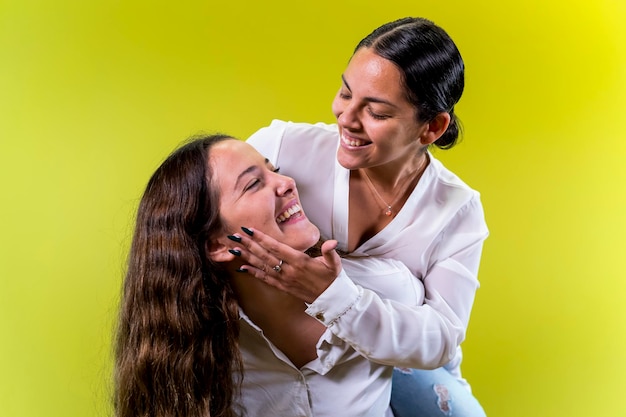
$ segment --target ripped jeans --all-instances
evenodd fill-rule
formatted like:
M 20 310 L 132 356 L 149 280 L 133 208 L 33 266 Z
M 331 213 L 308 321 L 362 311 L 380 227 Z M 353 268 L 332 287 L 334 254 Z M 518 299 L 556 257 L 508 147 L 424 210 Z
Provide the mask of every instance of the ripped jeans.
M 391 398 L 391 407 L 395 417 L 486 417 L 485 413 L 480 404 L 467 388 L 443 367 L 434 370 L 400 369 L 394 368 Z

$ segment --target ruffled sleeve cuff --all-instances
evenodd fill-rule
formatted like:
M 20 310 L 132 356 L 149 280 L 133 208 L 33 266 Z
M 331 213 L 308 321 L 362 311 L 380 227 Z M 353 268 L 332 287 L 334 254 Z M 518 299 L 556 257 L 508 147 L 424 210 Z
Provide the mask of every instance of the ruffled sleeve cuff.
M 315 318 L 329 328 L 340 317 L 346 313 L 359 299 L 362 295 L 363 290 L 352 281 L 342 269 L 339 275 L 327 289 L 312 303 L 307 305 L 306 313 Z

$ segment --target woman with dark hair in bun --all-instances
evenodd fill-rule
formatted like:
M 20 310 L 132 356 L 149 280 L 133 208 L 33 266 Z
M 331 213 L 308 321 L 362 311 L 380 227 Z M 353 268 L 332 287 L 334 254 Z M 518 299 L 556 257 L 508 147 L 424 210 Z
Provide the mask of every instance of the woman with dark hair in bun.
M 396 417 L 416 415 L 484 416 L 484 412 L 460 373 L 461 355 L 460 343 L 464 340 L 476 291 L 479 286 L 477 277 L 483 244 L 488 235 L 479 193 L 467 185 L 432 155 L 431 148 L 450 149 L 457 143 L 461 128 L 454 109 L 464 90 L 464 62 L 454 42 L 442 28 L 423 18 L 405 18 L 380 26 L 358 44 L 341 78 L 341 86 L 332 104 L 337 125 L 296 123 L 277 121 L 253 134 L 248 141 L 284 173 L 294 178 L 298 184 L 302 202 L 312 222 L 320 228 L 322 239 L 337 239 L 339 249 L 353 256 L 372 256 L 396 259 L 404 263 L 426 289 L 423 305 L 396 312 L 394 303 L 384 299 L 391 317 L 384 321 L 372 316 L 370 326 L 359 322 L 359 334 L 371 333 L 371 342 L 381 349 L 376 355 L 370 351 L 371 346 L 354 348 L 370 360 L 395 366 L 391 405 Z M 335 326 L 337 317 L 327 311 L 344 305 L 346 311 L 358 307 L 359 293 L 331 285 L 321 293 L 317 291 L 313 274 L 306 280 L 304 265 L 297 275 L 287 270 L 266 282 L 284 290 L 310 281 L 312 302 L 307 311 L 343 339 L 348 340 L 355 327 Z M 289 250 L 264 242 L 267 252 L 278 259 L 289 257 Z M 259 261 L 244 250 L 242 256 L 254 267 Z M 262 271 L 252 268 L 248 272 L 258 277 L 265 277 Z M 376 281 L 376 271 L 371 271 L 372 281 Z

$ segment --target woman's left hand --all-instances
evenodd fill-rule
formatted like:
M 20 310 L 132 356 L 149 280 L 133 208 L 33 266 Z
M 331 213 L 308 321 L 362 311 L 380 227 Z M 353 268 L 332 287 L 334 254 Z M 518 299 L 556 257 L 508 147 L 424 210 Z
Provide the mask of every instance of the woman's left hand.
M 241 249 L 241 258 L 249 264 L 240 266 L 241 268 L 262 281 L 306 302 L 311 304 L 331 284 L 341 271 L 341 260 L 335 250 L 337 243 L 334 239 L 323 242 L 321 249 L 322 255 L 318 257 L 313 258 L 302 252 L 294 249 L 257 230 L 242 228 L 246 234 L 238 234 L 242 241 L 236 246 Z

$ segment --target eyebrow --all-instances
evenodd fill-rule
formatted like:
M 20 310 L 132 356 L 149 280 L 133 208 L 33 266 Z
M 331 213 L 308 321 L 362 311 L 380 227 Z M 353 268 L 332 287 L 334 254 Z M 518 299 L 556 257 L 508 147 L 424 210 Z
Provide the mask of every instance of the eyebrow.
M 234 186 L 235 190 L 239 187 L 239 183 L 244 176 L 253 172 L 256 170 L 258 170 L 258 167 L 256 166 L 250 166 L 239 174 L 236 181 Z
M 396 108 L 398 107 L 394 104 L 386 100 L 380 98 L 368 96 L 364 97 L 365 101 L 384 104 Z M 349 85 L 343 74 L 342 73 L 341 77 L 344 84 L 349 91 L 353 91 L 352 90 Z

